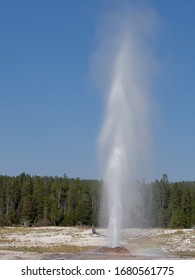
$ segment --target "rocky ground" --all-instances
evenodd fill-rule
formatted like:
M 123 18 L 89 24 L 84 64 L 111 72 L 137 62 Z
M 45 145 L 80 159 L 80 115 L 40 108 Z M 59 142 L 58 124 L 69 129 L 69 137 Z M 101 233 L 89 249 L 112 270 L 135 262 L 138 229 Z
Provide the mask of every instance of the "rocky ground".
M 97 229 L 97 234 L 92 234 L 91 228 L 79 227 L 34 227 L 30 228 L 16 227 L 2 227 L 0 230 L 0 259 L 4 260 L 9 259 L 165 259 L 169 258 L 176 259 L 180 258 L 195 259 L 195 229 L 125 229 L 122 233 L 123 237 L 121 247 L 123 247 L 127 250 L 110 250 L 100 249 L 107 247 L 107 231 L 104 229 Z

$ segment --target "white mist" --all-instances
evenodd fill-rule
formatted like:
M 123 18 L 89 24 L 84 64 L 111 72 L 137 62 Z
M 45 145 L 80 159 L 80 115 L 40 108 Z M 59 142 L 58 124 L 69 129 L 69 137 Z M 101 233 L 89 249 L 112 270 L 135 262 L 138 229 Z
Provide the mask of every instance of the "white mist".
M 132 211 L 136 211 L 136 194 L 135 183 L 137 179 L 143 179 L 145 167 L 149 164 L 149 160 L 151 139 L 149 106 L 150 102 L 150 87 L 151 75 L 154 62 L 151 55 L 149 46 L 153 24 L 154 14 L 151 10 L 141 9 L 133 9 L 126 6 L 117 12 L 107 15 L 102 25 L 100 46 L 95 57 L 99 69 L 98 76 L 105 99 L 105 115 L 99 139 L 100 161 L 104 182 L 104 208 L 103 215 L 107 217 L 109 239 L 108 244 L 109 247 L 117 247 L 121 246 L 121 228 L 131 225 Z M 107 213 L 104 212 L 107 207 Z

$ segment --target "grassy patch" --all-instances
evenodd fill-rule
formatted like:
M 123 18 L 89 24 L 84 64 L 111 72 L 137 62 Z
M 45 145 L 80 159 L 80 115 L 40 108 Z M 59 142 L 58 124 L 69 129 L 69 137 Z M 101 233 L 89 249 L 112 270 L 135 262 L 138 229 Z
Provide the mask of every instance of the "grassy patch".
M 179 256 L 181 258 L 195 258 L 195 252 L 191 251 L 179 251 L 177 252 L 171 252 L 171 255 L 174 256 Z
M 10 243 L 15 242 L 15 241 L 14 237 L 13 239 L 9 239 L 0 237 L 0 244 L 3 243 Z
M 51 246 L 47 247 L 37 246 L 28 247 L 20 246 L 8 246 L 1 248 L 0 249 L 1 250 L 21 251 L 26 252 L 34 252 L 41 253 L 45 252 L 56 253 L 77 253 L 91 250 L 96 248 L 97 247 L 89 246 L 85 246 L 87 247 L 81 246 L 62 245 L 58 245 L 56 246 Z
M 18 227 L 0 227 L 0 235 L 9 235 L 14 234 L 16 233 L 21 235 L 22 234 L 26 234 L 32 231 L 32 228 Z

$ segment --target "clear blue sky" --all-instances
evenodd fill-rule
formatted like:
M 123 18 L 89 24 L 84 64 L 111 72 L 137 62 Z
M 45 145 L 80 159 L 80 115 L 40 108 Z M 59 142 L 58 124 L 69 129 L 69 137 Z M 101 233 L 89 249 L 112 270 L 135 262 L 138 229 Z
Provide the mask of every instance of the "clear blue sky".
M 45 175 L 62 176 L 65 172 L 69 177 L 92 178 L 99 178 L 97 163 L 97 139 L 102 122 L 103 110 L 102 97 L 91 77 L 90 71 L 91 57 L 96 48 L 97 23 L 102 13 L 115 8 L 120 1 L 94 0 L 35 0 L 31 1 L 17 0 L 0 1 L 0 153 L 0 174 L 15 175 L 26 172 L 32 175 Z M 145 0 L 159 15 L 161 23 L 155 45 L 155 53 L 161 69 L 155 80 L 153 97 L 158 107 L 153 127 L 153 133 L 154 171 L 148 176 L 152 180 L 161 178 L 162 173 L 166 173 L 171 181 L 182 180 L 195 180 L 195 80 L 194 76 L 195 60 L 195 1 L 159 0 Z M 136 1 L 126 0 L 131 3 Z

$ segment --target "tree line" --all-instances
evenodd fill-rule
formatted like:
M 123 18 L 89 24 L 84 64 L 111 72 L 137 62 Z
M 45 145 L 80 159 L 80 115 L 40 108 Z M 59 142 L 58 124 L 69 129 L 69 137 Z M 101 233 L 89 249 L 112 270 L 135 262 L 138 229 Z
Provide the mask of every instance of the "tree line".
M 150 225 L 153 227 L 159 227 L 182 228 L 190 228 L 195 226 L 195 182 L 190 181 L 184 182 L 177 182 L 169 183 L 168 178 L 165 173 L 160 181 L 156 180 L 155 182 L 148 186 L 149 191 L 148 196 L 149 209 L 148 207 L 148 216 L 150 220 Z
M 0 175 L 0 226 L 15 226 L 19 225 L 36 226 L 45 226 L 54 225 L 59 226 L 91 225 L 93 224 L 98 225 L 99 220 L 101 197 L 101 193 L 103 186 L 102 181 L 76 178 L 68 178 L 65 174 L 63 177 L 35 176 L 31 176 L 28 174 L 23 173 L 17 176 L 10 176 Z M 165 173 L 162 178 L 151 183 L 137 182 L 136 191 L 139 197 L 137 205 L 132 210 L 129 226 L 136 227 L 142 227 L 144 226 L 151 227 L 189 228 L 195 225 L 195 182 L 178 182 L 170 183 Z
M 0 225 L 34 225 L 38 226 L 55 225 L 68 225 L 70 226 L 78 224 L 90 225 L 91 223 L 97 224 L 98 222 L 100 182 L 96 180 L 82 180 L 78 178 L 75 179 L 69 178 L 65 175 L 64 177 L 33 176 L 23 173 L 16 177 L 4 176 L 0 176 Z

